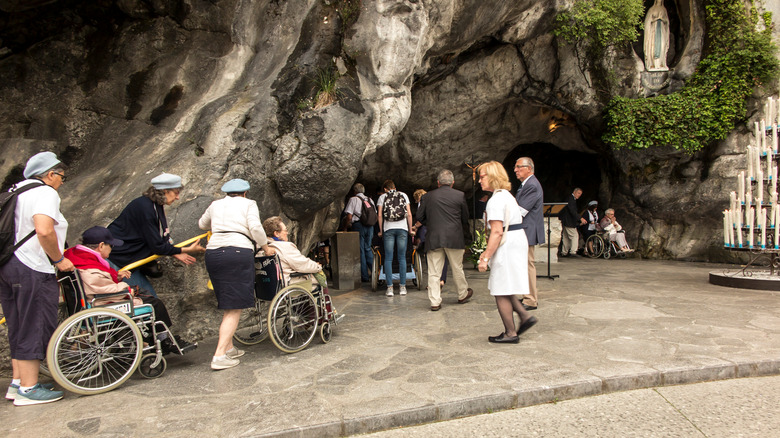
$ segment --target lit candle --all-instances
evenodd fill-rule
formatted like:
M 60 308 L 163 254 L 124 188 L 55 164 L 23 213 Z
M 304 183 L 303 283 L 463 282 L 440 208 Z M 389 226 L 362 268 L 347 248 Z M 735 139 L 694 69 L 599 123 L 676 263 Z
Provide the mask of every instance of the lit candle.
M 738 244 L 740 248 L 743 247 L 742 227 L 741 222 L 740 224 L 737 228 Z M 741 221 L 741 211 L 739 215 L 740 219 L 740 223 Z
M 752 169 L 754 161 L 753 160 L 753 146 L 747 146 L 746 154 L 747 160 L 747 178 L 750 179 L 753 177 L 753 169 Z
M 736 212 L 732 210 L 730 213 L 729 235 L 729 242 L 731 247 L 735 247 L 734 232 L 734 227 L 731 223 L 731 222 L 736 221 Z
M 734 213 L 734 217 L 735 225 L 738 230 L 741 230 L 742 224 L 742 205 L 738 203 L 737 209 Z
M 723 214 L 723 231 L 724 245 L 725 247 L 729 247 L 728 231 L 729 223 L 729 211 L 724 209 Z
M 772 123 L 772 147 L 773 153 L 777 153 L 778 151 L 778 138 L 777 125 L 776 123 Z
M 766 147 L 766 142 L 765 127 L 766 129 L 765 121 L 762 119 L 760 122 L 760 149 L 763 151 Z
M 775 211 L 775 216 L 774 221 L 775 219 L 774 238 L 774 243 L 775 249 L 776 249 L 780 248 L 780 242 L 778 242 L 778 231 L 780 230 L 780 226 L 778 226 L 778 223 L 780 223 L 780 208 L 776 208 Z
M 738 201 L 740 204 L 744 202 L 745 188 L 745 171 L 741 171 L 739 172 L 738 183 Z
M 763 188 L 764 184 L 763 177 L 763 170 L 759 168 L 757 175 L 756 203 L 759 208 L 763 202 L 763 192 L 764 192 Z
M 760 123 L 758 122 L 754 122 L 754 145 L 760 145 Z
M 749 248 L 754 248 L 754 219 L 755 211 L 753 207 L 750 207 L 749 212 L 749 218 L 747 222 L 748 226 L 748 243 Z
M 766 217 L 765 215 L 766 213 L 764 208 L 760 208 L 760 217 L 759 215 L 761 234 L 761 240 L 760 244 L 762 249 L 766 249 Z

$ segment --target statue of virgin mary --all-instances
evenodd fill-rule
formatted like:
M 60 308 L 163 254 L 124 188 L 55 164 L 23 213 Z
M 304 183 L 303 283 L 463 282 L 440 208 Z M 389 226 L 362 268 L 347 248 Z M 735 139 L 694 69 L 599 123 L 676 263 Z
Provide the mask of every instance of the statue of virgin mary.
M 644 24 L 644 49 L 645 69 L 648 71 L 668 71 L 669 69 L 666 63 L 666 58 L 669 47 L 669 20 L 667 12 L 662 0 L 655 0 L 654 4 L 648 11 Z

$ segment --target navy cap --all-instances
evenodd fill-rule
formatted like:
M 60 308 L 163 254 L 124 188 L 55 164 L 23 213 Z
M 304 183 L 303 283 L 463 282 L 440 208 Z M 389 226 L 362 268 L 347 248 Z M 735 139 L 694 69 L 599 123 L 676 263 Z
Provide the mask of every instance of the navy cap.
M 53 152 L 47 152 L 41 152 L 33 156 L 29 159 L 23 172 L 23 175 L 26 179 L 43 173 L 51 169 L 61 163 L 61 162 Z
M 82 235 L 82 244 L 97 244 L 104 242 L 114 247 L 123 245 L 124 241 L 114 238 L 110 231 L 106 227 L 95 226 L 85 231 Z
M 250 188 L 250 184 L 246 180 L 240 179 L 232 179 L 224 184 L 221 188 L 222 191 L 226 193 L 242 193 L 248 191 Z
M 180 176 L 166 173 L 162 173 L 151 180 L 151 183 L 155 189 L 160 190 L 182 188 L 182 180 Z

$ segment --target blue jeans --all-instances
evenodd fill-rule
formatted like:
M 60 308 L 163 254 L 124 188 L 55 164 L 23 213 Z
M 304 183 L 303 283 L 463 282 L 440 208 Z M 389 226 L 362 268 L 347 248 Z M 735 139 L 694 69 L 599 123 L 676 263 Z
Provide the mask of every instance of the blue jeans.
M 373 252 L 371 246 L 374 226 L 369 227 L 364 225 L 357 221 L 352 224 L 352 230 L 359 233 L 361 271 L 361 281 L 370 281 L 369 269 L 373 265 Z
M 384 252 L 385 256 L 384 265 L 384 271 L 388 287 L 392 287 L 393 283 L 392 264 L 394 251 L 397 247 L 399 272 L 399 285 L 405 287 L 406 283 L 406 253 L 408 237 L 408 232 L 403 229 L 391 229 L 383 232 L 383 236 Z
M 157 297 L 156 292 L 146 276 L 141 272 L 140 268 L 137 268 L 130 272 L 132 273 L 129 279 L 121 280 L 130 286 L 137 286 L 141 289 L 146 289 L 151 296 Z M 113 269 L 117 270 L 120 268 L 110 261 L 109 260 L 109 264 Z

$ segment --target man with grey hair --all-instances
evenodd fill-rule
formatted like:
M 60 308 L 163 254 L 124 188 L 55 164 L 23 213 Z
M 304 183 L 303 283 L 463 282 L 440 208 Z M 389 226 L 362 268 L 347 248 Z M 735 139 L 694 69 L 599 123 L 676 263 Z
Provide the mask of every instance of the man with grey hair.
M 359 232 L 361 271 L 361 279 L 364 283 L 370 281 L 369 266 L 373 266 L 373 253 L 371 246 L 374 229 L 373 225 L 365 225 L 361 222 L 362 206 L 364 202 L 368 202 L 373 209 L 376 210 L 373 200 L 365 196 L 365 187 L 360 183 L 354 183 L 352 190 L 354 196 L 350 198 L 344 211 L 345 215 L 344 222 L 348 230 Z
M 575 188 L 569 197 L 567 206 L 559 213 L 563 228 L 562 235 L 561 257 L 566 257 L 575 256 L 579 245 L 579 236 L 577 228 L 579 225 L 583 225 L 588 222 L 578 214 L 577 201 L 581 196 L 583 192 L 581 188 Z
M 426 243 L 428 271 L 428 294 L 432 311 L 438 311 L 441 307 L 441 293 L 440 278 L 446 256 L 452 269 L 454 281 L 458 294 L 458 303 L 463 304 L 469 301 L 473 294 L 473 290 L 469 288 L 463 270 L 463 257 L 465 250 L 464 227 L 467 227 L 469 215 L 464 193 L 453 188 L 454 182 L 453 172 L 445 169 L 438 174 L 438 188 L 423 195 L 416 217 L 417 225 L 427 225 Z
M 522 302 L 526 310 L 537 310 L 538 300 L 535 261 L 535 246 L 545 243 L 544 232 L 543 201 L 543 189 L 534 174 L 535 170 L 533 160 L 528 157 L 521 157 L 516 162 L 514 169 L 516 175 L 521 184 L 516 195 L 516 200 L 519 204 L 528 241 L 528 260 L 529 294 L 523 296 Z

